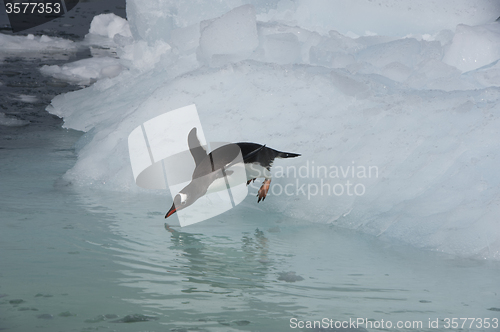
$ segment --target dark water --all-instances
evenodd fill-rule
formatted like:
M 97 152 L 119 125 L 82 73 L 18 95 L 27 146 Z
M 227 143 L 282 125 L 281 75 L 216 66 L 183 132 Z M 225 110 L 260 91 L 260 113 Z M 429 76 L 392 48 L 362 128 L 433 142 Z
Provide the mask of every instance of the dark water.
M 73 40 L 78 40 L 82 39 L 84 35 L 88 33 L 91 22 L 94 16 L 104 13 L 113 13 L 126 19 L 125 7 L 126 9 L 126 0 L 80 0 L 78 4 L 69 12 L 61 17 L 45 24 L 18 33 L 15 35 L 26 35 L 30 33 L 36 35 L 45 34 L 43 35 L 62 37 Z M 0 0 L 0 32 L 10 34 L 10 26 L 8 18 L 4 10 L 4 1 Z
M 25 147 L 23 142 L 26 135 L 38 135 L 38 132 L 60 128 L 62 120 L 55 116 L 48 113 L 45 109 L 54 96 L 81 88 L 76 86 L 41 75 L 38 69 L 44 65 L 56 65 L 91 57 L 91 51 L 87 48 L 81 48 L 75 51 L 37 53 L 29 52 L 8 53 L 0 51 L 0 79 L 0 94 L 1 98 L 0 107 L 0 112 L 17 119 L 30 121 L 30 125 L 22 129 L 14 127 L 0 127 L 1 144 L 0 148 Z M 72 10 L 62 17 L 37 27 L 14 34 L 20 36 L 29 34 L 44 35 L 63 38 L 75 41 L 81 41 L 88 32 L 93 16 L 103 13 L 113 13 L 125 18 L 125 0 L 89 1 L 83 0 Z M 8 19 L 3 9 L 4 7 L 3 0 L 0 0 L 0 33 L 13 35 L 9 28 Z M 37 142 L 29 142 L 29 144 L 37 144 Z

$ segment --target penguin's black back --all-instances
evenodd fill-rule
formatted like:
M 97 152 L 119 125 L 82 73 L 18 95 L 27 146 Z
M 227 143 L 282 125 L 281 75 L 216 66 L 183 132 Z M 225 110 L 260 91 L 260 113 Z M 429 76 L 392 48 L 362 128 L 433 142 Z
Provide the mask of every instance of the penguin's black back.
M 235 144 L 229 144 L 218 148 L 206 156 L 202 161 L 198 163 L 193 173 L 193 179 L 205 176 L 213 172 L 221 169 L 225 167 L 236 159 L 241 149 Z
M 299 154 L 282 152 L 273 149 L 256 143 L 240 142 L 236 143 L 240 148 L 245 163 L 257 163 L 269 170 L 273 162 L 276 157 L 283 158 L 288 158 L 300 156 Z
M 290 153 L 278 151 L 256 143 L 240 142 L 241 143 L 230 144 L 220 147 L 209 154 L 198 164 L 193 174 L 193 179 L 203 177 L 217 170 L 221 169 L 234 161 L 241 149 L 242 158 L 245 164 L 257 163 L 266 169 L 270 170 L 273 162 L 276 157 L 281 158 L 288 158 L 300 156 L 300 154 Z

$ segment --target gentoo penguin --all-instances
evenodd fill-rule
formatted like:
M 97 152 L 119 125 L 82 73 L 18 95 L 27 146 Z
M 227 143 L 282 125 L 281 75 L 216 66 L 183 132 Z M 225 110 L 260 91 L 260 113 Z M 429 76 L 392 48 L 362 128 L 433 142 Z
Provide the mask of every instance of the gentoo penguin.
M 206 150 L 202 147 L 197 136 L 196 128 L 193 128 L 188 135 L 188 145 L 196 166 L 192 176 L 192 181 L 175 196 L 172 206 L 165 216 L 167 218 L 176 212 L 189 206 L 209 191 L 209 188 L 215 187 L 217 183 L 222 183 L 225 189 L 224 175 L 230 175 L 230 171 L 225 171 L 226 168 L 230 167 L 240 152 L 241 151 L 247 177 L 247 185 L 259 178 L 265 179 L 257 194 L 258 199 L 258 203 L 266 198 L 269 188 L 271 180 L 271 174 L 270 170 L 275 158 L 289 158 L 301 156 L 300 154 L 283 152 L 275 150 L 260 144 L 243 142 L 224 145 L 207 154 Z

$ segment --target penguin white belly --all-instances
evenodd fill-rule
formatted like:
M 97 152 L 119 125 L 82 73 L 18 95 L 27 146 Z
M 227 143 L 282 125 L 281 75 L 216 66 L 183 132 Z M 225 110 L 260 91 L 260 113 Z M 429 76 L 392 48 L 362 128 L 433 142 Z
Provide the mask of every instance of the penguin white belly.
M 267 168 L 263 167 L 258 163 L 252 163 L 248 164 L 245 164 L 245 168 L 247 176 L 247 180 L 249 180 L 257 178 L 271 178 L 271 173 Z
M 251 164 L 245 164 L 246 180 L 249 180 L 257 178 L 271 178 L 271 172 L 257 163 L 253 163 Z M 207 190 L 207 194 L 227 190 L 227 186 L 226 181 L 223 177 L 219 177 L 210 184 Z M 229 179 L 228 178 L 229 183 L 236 183 L 236 181 L 240 181 L 242 180 L 235 177 L 242 174 L 233 168 L 228 171 L 226 175 Z
M 227 190 L 227 185 L 225 180 L 224 178 L 225 177 L 217 178 L 217 179 L 211 183 L 207 190 L 207 194 L 208 194 L 225 190 Z

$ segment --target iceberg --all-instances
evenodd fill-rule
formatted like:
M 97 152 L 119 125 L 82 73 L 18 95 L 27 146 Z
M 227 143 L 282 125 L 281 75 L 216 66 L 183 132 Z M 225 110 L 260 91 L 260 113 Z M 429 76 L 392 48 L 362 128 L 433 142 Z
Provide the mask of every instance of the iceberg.
M 457 68 L 464 72 L 474 70 L 494 62 L 500 58 L 500 24 L 496 23 L 492 23 L 477 27 L 473 27 L 462 24 L 458 25 L 451 44 L 445 53 L 443 59 L 444 62 Z
M 213 56 L 241 56 L 231 60 L 237 60 L 246 59 L 258 46 L 258 38 L 255 11 L 253 6 L 245 5 L 234 9 L 219 18 L 200 22 L 199 58 L 211 64 Z
M 100 35 L 109 38 L 114 38 L 116 34 L 125 37 L 132 37 L 129 24 L 126 20 L 112 13 L 108 14 L 101 14 L 94 17 L 89 30 L 89 34 Z
M 111 78 L 117 76 L 124 68 L 118 59 L 107 57 L 93 57 L 95 58 L 84 59 L 80 60 L 60 66 L 58 65 L 45 65 L 40 68 L 41 73 L 45 75 L 54 77 L 54 78 L 76 84 L 83 85 L 90 84 L 97 80 L 104 78 Z
M 197 1 L 156 1 L 128 0 L 127 13 L 131 36 L 99 31 L 99 36 L 116 42 L 117 65 L 128 70 L 110 70 L 110 74 L 90 74 L 92 66 L 86 65 L 88 79 L 98 79 L 94 84 L 84 89 L 55 97 L 47 111 L 64 118 L 64 127 L 86 132 L 78 143 L 78 161 L 63 178 L 74 185 L 142 195 L 146 191 L 135 185 L 128 154 L 127 137 L 139 124 L 169 111 L 195 103 L 208 141 L 251 141 L 270 145 L 281 150 L 301 153 L 302 157 L 282 163 L 276 162 L 269 197 L 259 208 L 315 223 L 327 223 L 424 248 L 466 257 L 500 260 L 500 177 L 498 173 L 500 80 L 498 42 L 498 2 L 484 0 L 472 8 L 469 1 L 444 1 L 431 8 L 422 1 L 388 1 L 384 8 L 362 0 L 342 3 L 327 1 L 223 1 L 209 4 Z M 108 16 L 106 23 L 94 24 L 104 30 L 119 26 Z M 92 58 L 88 62 L 105 63 L 110 59 Z M 45 68 L 56 75 L 59 68 Z M 69 65 L 57 75 L 71 71 Z M 251 186 L 248 190 L 253 193 L 259 188 Z

